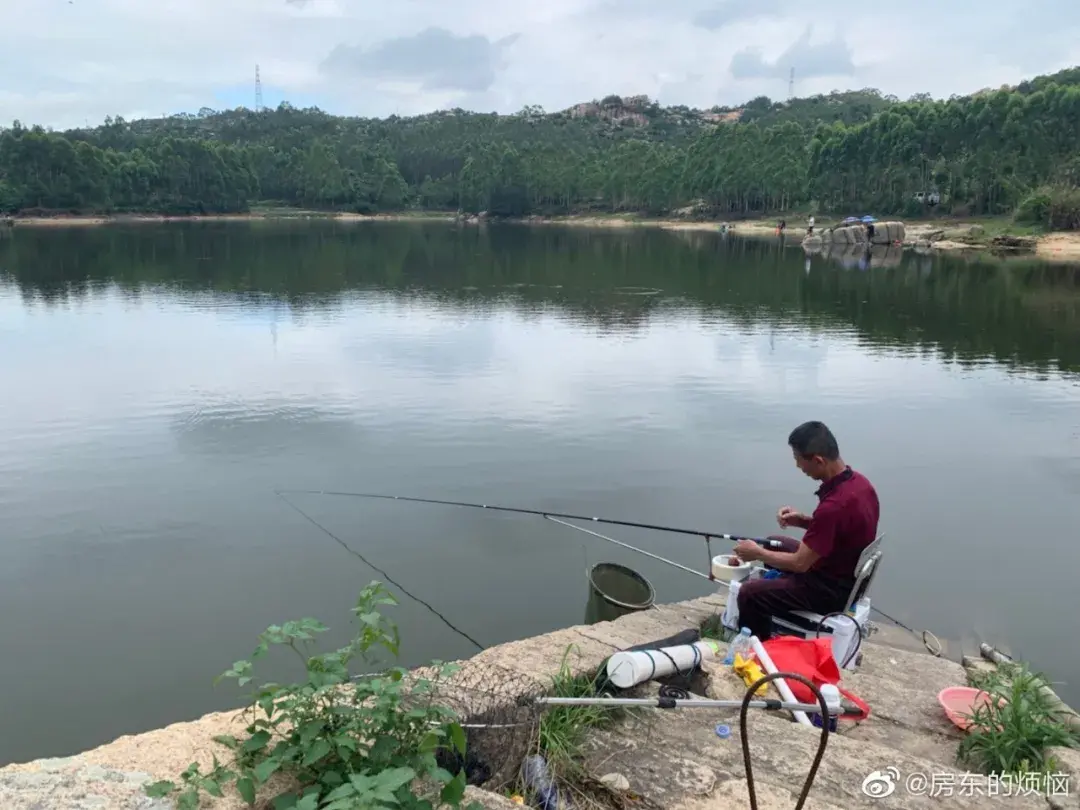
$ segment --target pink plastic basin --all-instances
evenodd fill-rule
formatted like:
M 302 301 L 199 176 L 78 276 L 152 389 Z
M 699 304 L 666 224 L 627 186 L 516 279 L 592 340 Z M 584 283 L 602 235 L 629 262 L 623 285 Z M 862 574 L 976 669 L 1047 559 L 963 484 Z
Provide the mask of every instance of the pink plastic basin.
M 966 731 L 971 726 L 971 717 L 976 710 L 987 705 L 989 701 L 989 695 L 985 692 L 974 688 L 957 686 L 943 689 L 938 696 L 938 700 L 950 720 L 959 728 Z

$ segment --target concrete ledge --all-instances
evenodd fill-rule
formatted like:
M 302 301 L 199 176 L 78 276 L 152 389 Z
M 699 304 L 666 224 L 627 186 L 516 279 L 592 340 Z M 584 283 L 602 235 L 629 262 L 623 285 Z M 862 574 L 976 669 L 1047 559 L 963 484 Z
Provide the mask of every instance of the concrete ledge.
M 906 650 L 866 642 L 861 672 L 844 676 L 844 685 L 871 704 L 872 717 L 861 725 L 830 736 L 829 745 L 807 807 L 834 810 L 862 807 L 891 808 L 985 807 L 1046 808 L 1046 800 L 1019 797 L 939 798 L 912 796 L 899 789 L 889 798 L 869 799 L 861 790 L 862 781 L 870 772 L 892 766 L 906 773 L 956 773 L 951 763 L 958 737 L 937 706 L 936 693 L 945 686 L 965 683 L 964 670 L 957 664 Z M 585 763 L 594 776 L 621 773 L 648 808 L 709 810 L 747 805 L 737 711 L 695 710 L 643 711 L 617 725 L 591 734 Z M 141 790 L 145 781 L 174 780 L 193 761 L 209 766 L 212 755 L 226 753 L 212 738 L 222 734 L 241 734 L 246 720 L 237 712 L 220 713 L 117 740 L 67 760 L 44 760 L 0 769 L 0 807 L 4 810 L 163 810 L 171 805 L 149 800 Z M 665 606 L 589 626 L 577 626 L 487 649 L 460 664 L 459 683 L 508 683 L 523 694 L 544 690 L 558 674 L 564 658 L 573 676 L 594 672 L 613 652 L 694 628 L 725 607 L 722 594 Z M 793 807 L 817 744 L 819 733 L 757 710 L 750 718 L 750 740 L 759 805 L 763 809 Z M 710 697 L 742 698 L 745 687 L 729 669 L 712 662 L 705 667 Z M 513 804 L 500 795 L 470 788 L 470 795 L 490 810 L 512 810 Z M 214 810 L 239 810 L 245 806 L 236 794 L 202 804 Z M 463 685 L 461 693 L 446 691 L 460 712 L 473 713 L 477 709 Z M 732 725 L 733 736 L 722 741 L 713 730 L 719 721 Z M 413 672 L 418 678 L 431 671 L 422 668 Z

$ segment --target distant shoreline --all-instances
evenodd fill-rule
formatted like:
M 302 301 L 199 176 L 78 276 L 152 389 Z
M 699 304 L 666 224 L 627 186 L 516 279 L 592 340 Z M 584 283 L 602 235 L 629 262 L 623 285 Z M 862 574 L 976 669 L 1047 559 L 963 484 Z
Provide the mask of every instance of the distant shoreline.
M 282 209 L 273 211 L 238 214 L 198 215 L 122 214 L 114 215 L 72 215 L 12 217 L 15 227 L 79 227 L 118 224 L 159 224 L 173 222 L 248 222 L 294 220 L 330 220 L 344 222 L 411 221 L 432 221 L 455 222 L 458 218 L 450 212 L 424 211 L 367 215 L 327 211 Z M 628 216 L 569 215 L 550 217 L 532 216 L 509 220 L 515 224 L 536 225 L 556 225 L 608 229 L 622 229 L 636 227 L 650 227 L 673 231 L 702 232 L 716 232 L 724 223 L 733 235 L 757 238 L 775 236 L 775 220 L 743 220 L 728 223 Z M 1080 232 L 1054 232 L 1035 237 L 1034 256 L 1051 261 L 1080 262 Z M 964 228 L 971 224 L 958 221 L 908 222 L 905 247 L 913 247 L 914 243 L 932 231 Z M 988 246 L 946 239 L 931 243 L 930 248 L 935 251 L 981 250 Z M 789 226 L 786 230 L 788 238 L 800 240 L 805 236 L 805 227 Z M 476 225 L 475 221 L 464 224 Z

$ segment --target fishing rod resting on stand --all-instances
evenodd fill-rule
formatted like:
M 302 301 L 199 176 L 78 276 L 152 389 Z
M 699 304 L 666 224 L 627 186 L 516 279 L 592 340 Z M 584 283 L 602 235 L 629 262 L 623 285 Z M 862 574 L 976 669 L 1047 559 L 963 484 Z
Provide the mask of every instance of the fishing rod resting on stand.
M 780 549 L 784 546 L 775 540 L 664 526 L 653 524 L 533 509 L 517 508 L 476 503 L 379 494 L 316 490 L 278 490 L 275 494 L 288 501 L 287 495 L 317 495 L 398 501 L 480 509 L 537 516 L 590 535 L 714 582 L 711 570 L 711 541 L 715 539 L 732 542 L 751 541 L 767 548 Z M 747 729 L 747 716 L 750 708 L 772 711 L 787 711 L 820 714 L 822 719 L 820 741 L 805 782 L 794 809 L 801 810 L 804 806 L 822 760 L 829 736 L 830 718 L 851 713 L 842 704 L 830 706 L 819 688 L 806 677 L 798 673 L 775 672 L 765 675 L 748 688 L 741 702 L 677 697 L 661 693 L 656 699 L 602 698 L 536 698 L 535 702 L 541 706 L 578 705 L 609 706 L 650 706 L 661 709 L 694 708 L 741 708 L 739 721 L 743 758 L 751 810 L 758 810 Z M 668 559 L 567 521 L 573 520 L 701 537 L 704 539 L 709 562 L 708 575 Z M 758 689 L 771 682 L 779 679 L 795 680 L 806 686 L 817 700 L 817 704 L 754 698 Z M 915 634 L 913 629 L 893 620 L 900 626 Z
M 782 550 L 783 544 L 774 539 L 754 537 L 665 526 L 647 523 L 572 514 L 543 510 L 510 507 L 478 503 L 380 494 L 317 490 L 276 490 L 278 496 L 295 495 L 312 495 L 387 500 L 489 510 L 493 511 L 538 516 L 593 535 L 599 538 L 710 580 L 715 579 L 710 575 L 705 575 L 662 557 L 564 521 L 574 520 L 701 537 L 705 540 L 709 566 L 712 560 L 711 541 L 716 540 L 730 542 L 751 541 L 767 549 Z
M 484 509 L 495 511 L 586 521 L 666 532 L 733 541 L 749 540 L 758 543 L 776 543 L 770 540 L 726 534 L 606 518 L 561 513 L 548 510 L 527 509 L 477 503 L 380 494 L 318 490 L 276 490 L 277 495 L 320 495 L 325 496 L 391 500 L 397 501 Z
M 752 708 L 770 711 L 799 711 L 822 715 L 818 747 L 794 810 L 802 810 L 816 776 L 828 742 L 830 722 L 826 718 L 852 713 L 859 714 L 860 710 L 847 708 L 840 704 L 829 705 L 821 690 L 806 677 L 798 673 L 776 672 L 764 676 L 748 687 L 742 700 L 683 699 L 661 696 L 654 698 L 615 698 L 611 697 L 581 698 L 539 697 L 534 701 L 542 707 L 569 706 L 618 707 L 649 707 L 667 710 L 683 708 L 688 709 L 740 709 L 739 724 L 744 766 L 751 810 L 758 810 L 757 799 L 747 729 L 748 710 Z M 754 699 L 758 689 L 779 678 L 799 681 L 809 689 L 816 699 L 815 703 L 790 702 L 772 699 Z
M 663 557 L 633 546 L 584 527 L 578 526 L 547 514 L 545 518 L 553 522 L 598 538 L 664 563 L 696 576 L 712 580 L 711 576 Z M 708 546 L 707 540 L 707 552 L 711 561 L 711 550 Z
M 782 550 L 784 545 L 775 539 L 754 537 L 666 526 L 648 523 L 556 512 L 547 510 L 520 508 L 470 502 L 381 494 L 323 490 L 276 490 L 275 494 L 283 498 L 289 495 L 319 495 L 323 496 L 395 501 L 480 509 L 508 513 L 538 516 L 593 536 L 651 558 L 710 581 L 716 581 L 712 573 L 712 560 L 711 541 L 716 540 L 736 543 L 742 541 L 750 541 L 770 550 Z M 708 574 L 704 574 L 674 561 L 660 556 L 583 527 L 567 522 L 571 520 L 612 525 L 700 537 L 705 541 Z M 924 645 L 930 653 L 937 657 L 941 656 L 942 644 L 928 629 L 920 633 L 871 604 L 870 609 L 913 635 L 922 639 Z

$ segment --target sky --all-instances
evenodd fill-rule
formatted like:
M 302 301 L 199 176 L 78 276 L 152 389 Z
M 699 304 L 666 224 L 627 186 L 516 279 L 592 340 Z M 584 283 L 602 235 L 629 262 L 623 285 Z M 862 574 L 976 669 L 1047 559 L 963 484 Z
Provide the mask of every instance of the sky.
M 1073 0 L 903 0 L 857 8 L 774 0 L 548 0 L 516 3 L 503 0 L 21 0 L 0 0 L 0 126 L 16 121 L 59 128 L 98 124 L 108 115 L 134 118 L 254 105 L 254 72 L 259 64 L 265 105 L 317 106 L 333 113 L 367 116 L 408 115 L 453 108 L 510 113 L 532 104 L 553 111 L 610 94 L 645 94 L 667 105 L 736 105 L 762 94 L 785 99 L 792 67 L 797 95 L 870 87 L 904 98 L 925 91 L 938 98 L 999 86 L 1080 63 L 1080 19 Z

